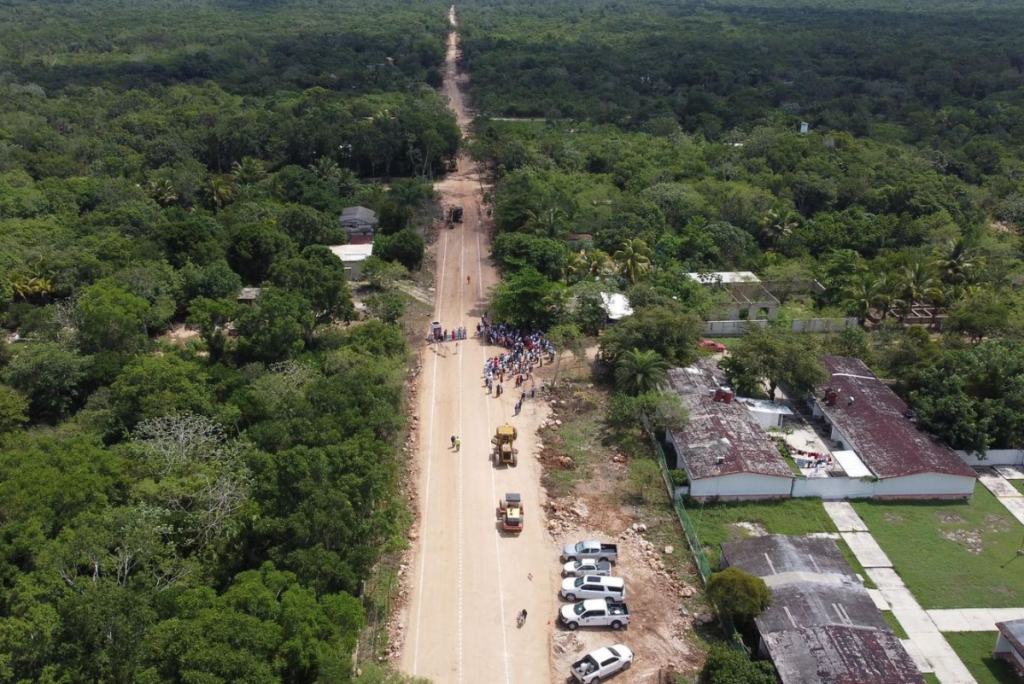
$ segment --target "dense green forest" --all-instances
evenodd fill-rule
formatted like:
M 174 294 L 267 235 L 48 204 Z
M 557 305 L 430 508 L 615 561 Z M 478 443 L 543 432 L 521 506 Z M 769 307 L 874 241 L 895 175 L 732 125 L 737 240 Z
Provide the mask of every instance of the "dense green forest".
M 927 427 L 956 447 L 972 451 L 1024 445 L 1022 362 L 1024 155 L 1024 57 L 1018 41 L 1024 10 L 1011 3 L 758 2 L 644 3 L 595 0 L 559 3 L 470 2 L 463 10 L 465 63 L 471 75 L 471 96 L 480 114 L 473 151 L 494 168 L 495 258 L 508 276 L 495 301 L 500 311 L 517 320 L 595 334 L 604 324 L 600 291 L 625 291 L 637 312 L 605 335 L 602 346 L 611 361 L 635 347 L 676 363 L 689 360 L 716 295 L 693 285 L 685 272 L 750 269 L 783 289 L 779 335 L 743 344 L 770 344 L 779 357 L 789 346 L 860 355 L 894 383 Z M 780 332 L 787 319 L 853 316 L 870 334 L 856 329 L 810 341 L 810 348 Z M 825 286 L 824 293 L 786 292 L 785 284 L 813 279 Z M 915 310 L 928 312 L 923 325 L 905 326 Z M 503 121 L 496 117 L 539 117 L 541 121 Z M 733 377 L 736 383 L 755 389 L 749 378 Z
M 431 209 L 430 179 L 459 148 L 459 130 L 436 90 L 447 30 L 444 4 L 370 3 L 67 2 L 17 0 L 0 5 L 0 317 L 0 682 L 347 682 L 353 677 L 351 653 L 365 622 L 359 587 L 381 555 L 401 546 L 407 513 L 398 494 L 407 350 L 391 291 L 377 295 L 376 320 L 357 322 L 342 263 L 324 247 L 348 240 L 336 217 L 343 207 L 360 203 L 379 211 L 381 230 L 371 274 L 379 288 L 422 262 L 423 242 L 416 220 Z M 165 333 L 186 322 L 201 334 L 183 341 Z M 251 306 L 236 301 L 242 286 L 263 287 Z

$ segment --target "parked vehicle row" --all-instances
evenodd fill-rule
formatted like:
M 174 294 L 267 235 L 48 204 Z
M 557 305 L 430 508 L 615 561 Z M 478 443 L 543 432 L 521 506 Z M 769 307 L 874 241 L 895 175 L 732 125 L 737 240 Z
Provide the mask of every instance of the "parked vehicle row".
M 557 620 L 570 631 L 583 627 L 608 627 L 616 631 L 625 629 L 632 619 L 626 600 L 625 579 L 612 576 L 612 564 L 618 557 L 617 545 L 590 540 L 564 546 L 562 554 L 564 578 L 560 590 L 561 597 L 574 603 L 561 607 Z M 633 651 L 621 643 L 595 650 L 571 665 L 571 677 L 580 684 L 595 684 L 629 668 L 634 658 Z

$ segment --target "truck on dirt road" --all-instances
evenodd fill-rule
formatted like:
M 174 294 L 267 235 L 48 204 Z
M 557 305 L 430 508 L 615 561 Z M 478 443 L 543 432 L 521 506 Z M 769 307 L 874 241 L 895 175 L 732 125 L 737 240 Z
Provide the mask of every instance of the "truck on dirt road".
M 569 630 L 573 631 L 580 627 L 610 627 L 614 630 L 624 629 L 631 622 L 631 616 L 627 604 L 623 602 L 612 601 L 607 599 L 589 599 L 565 606 L 559 612 L 558 620 Z
M 617 556 L 617 544 L 605 544 L 598 541 L 582 541 L 575 544 L 569 544 L 564 547 L 562 557 L 565 562 L 583 559 L 594 559 L 603 562 L 616 560 Z
M 608 678 L 618 672 L 628 670 L 631 665 L 634 655 L 632 651 L 623 644 L 616 645 L 597 649 L 572 665 L 571 670 L 574 681 L 584 684 L 595 684 Z

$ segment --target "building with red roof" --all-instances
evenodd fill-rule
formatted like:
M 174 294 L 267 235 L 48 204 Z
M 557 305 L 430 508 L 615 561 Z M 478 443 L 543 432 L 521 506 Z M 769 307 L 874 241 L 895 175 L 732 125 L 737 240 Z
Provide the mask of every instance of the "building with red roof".
M 920 429 L 907 405 L 858 358 L 825 355 L 822 360 L 830 376 L 828 381 L 816 390 L 811 400 L 814 415 L 823 417 L 831 427 L 831 439 L 845 449 L 853 451 L 878 481 L 874 495 L 879 498 L 969 498 L 974 492 L 976 474 L 955 451 Z

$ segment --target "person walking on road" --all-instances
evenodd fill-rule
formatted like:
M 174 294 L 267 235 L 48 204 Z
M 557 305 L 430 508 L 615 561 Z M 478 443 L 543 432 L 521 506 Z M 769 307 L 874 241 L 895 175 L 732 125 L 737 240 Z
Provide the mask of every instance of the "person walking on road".
M 451 437 L 451 448 L 453 448 L 454 449 L 456 444 L 457 438 L 454 434 Z
M 457 436 L 454 443 L 455 451 L 459 452 L 461 448 L 461 439 Z
M 515 416 L 519 416 L 521 409 L 521 404 L 516 402 L 515 407 Z

